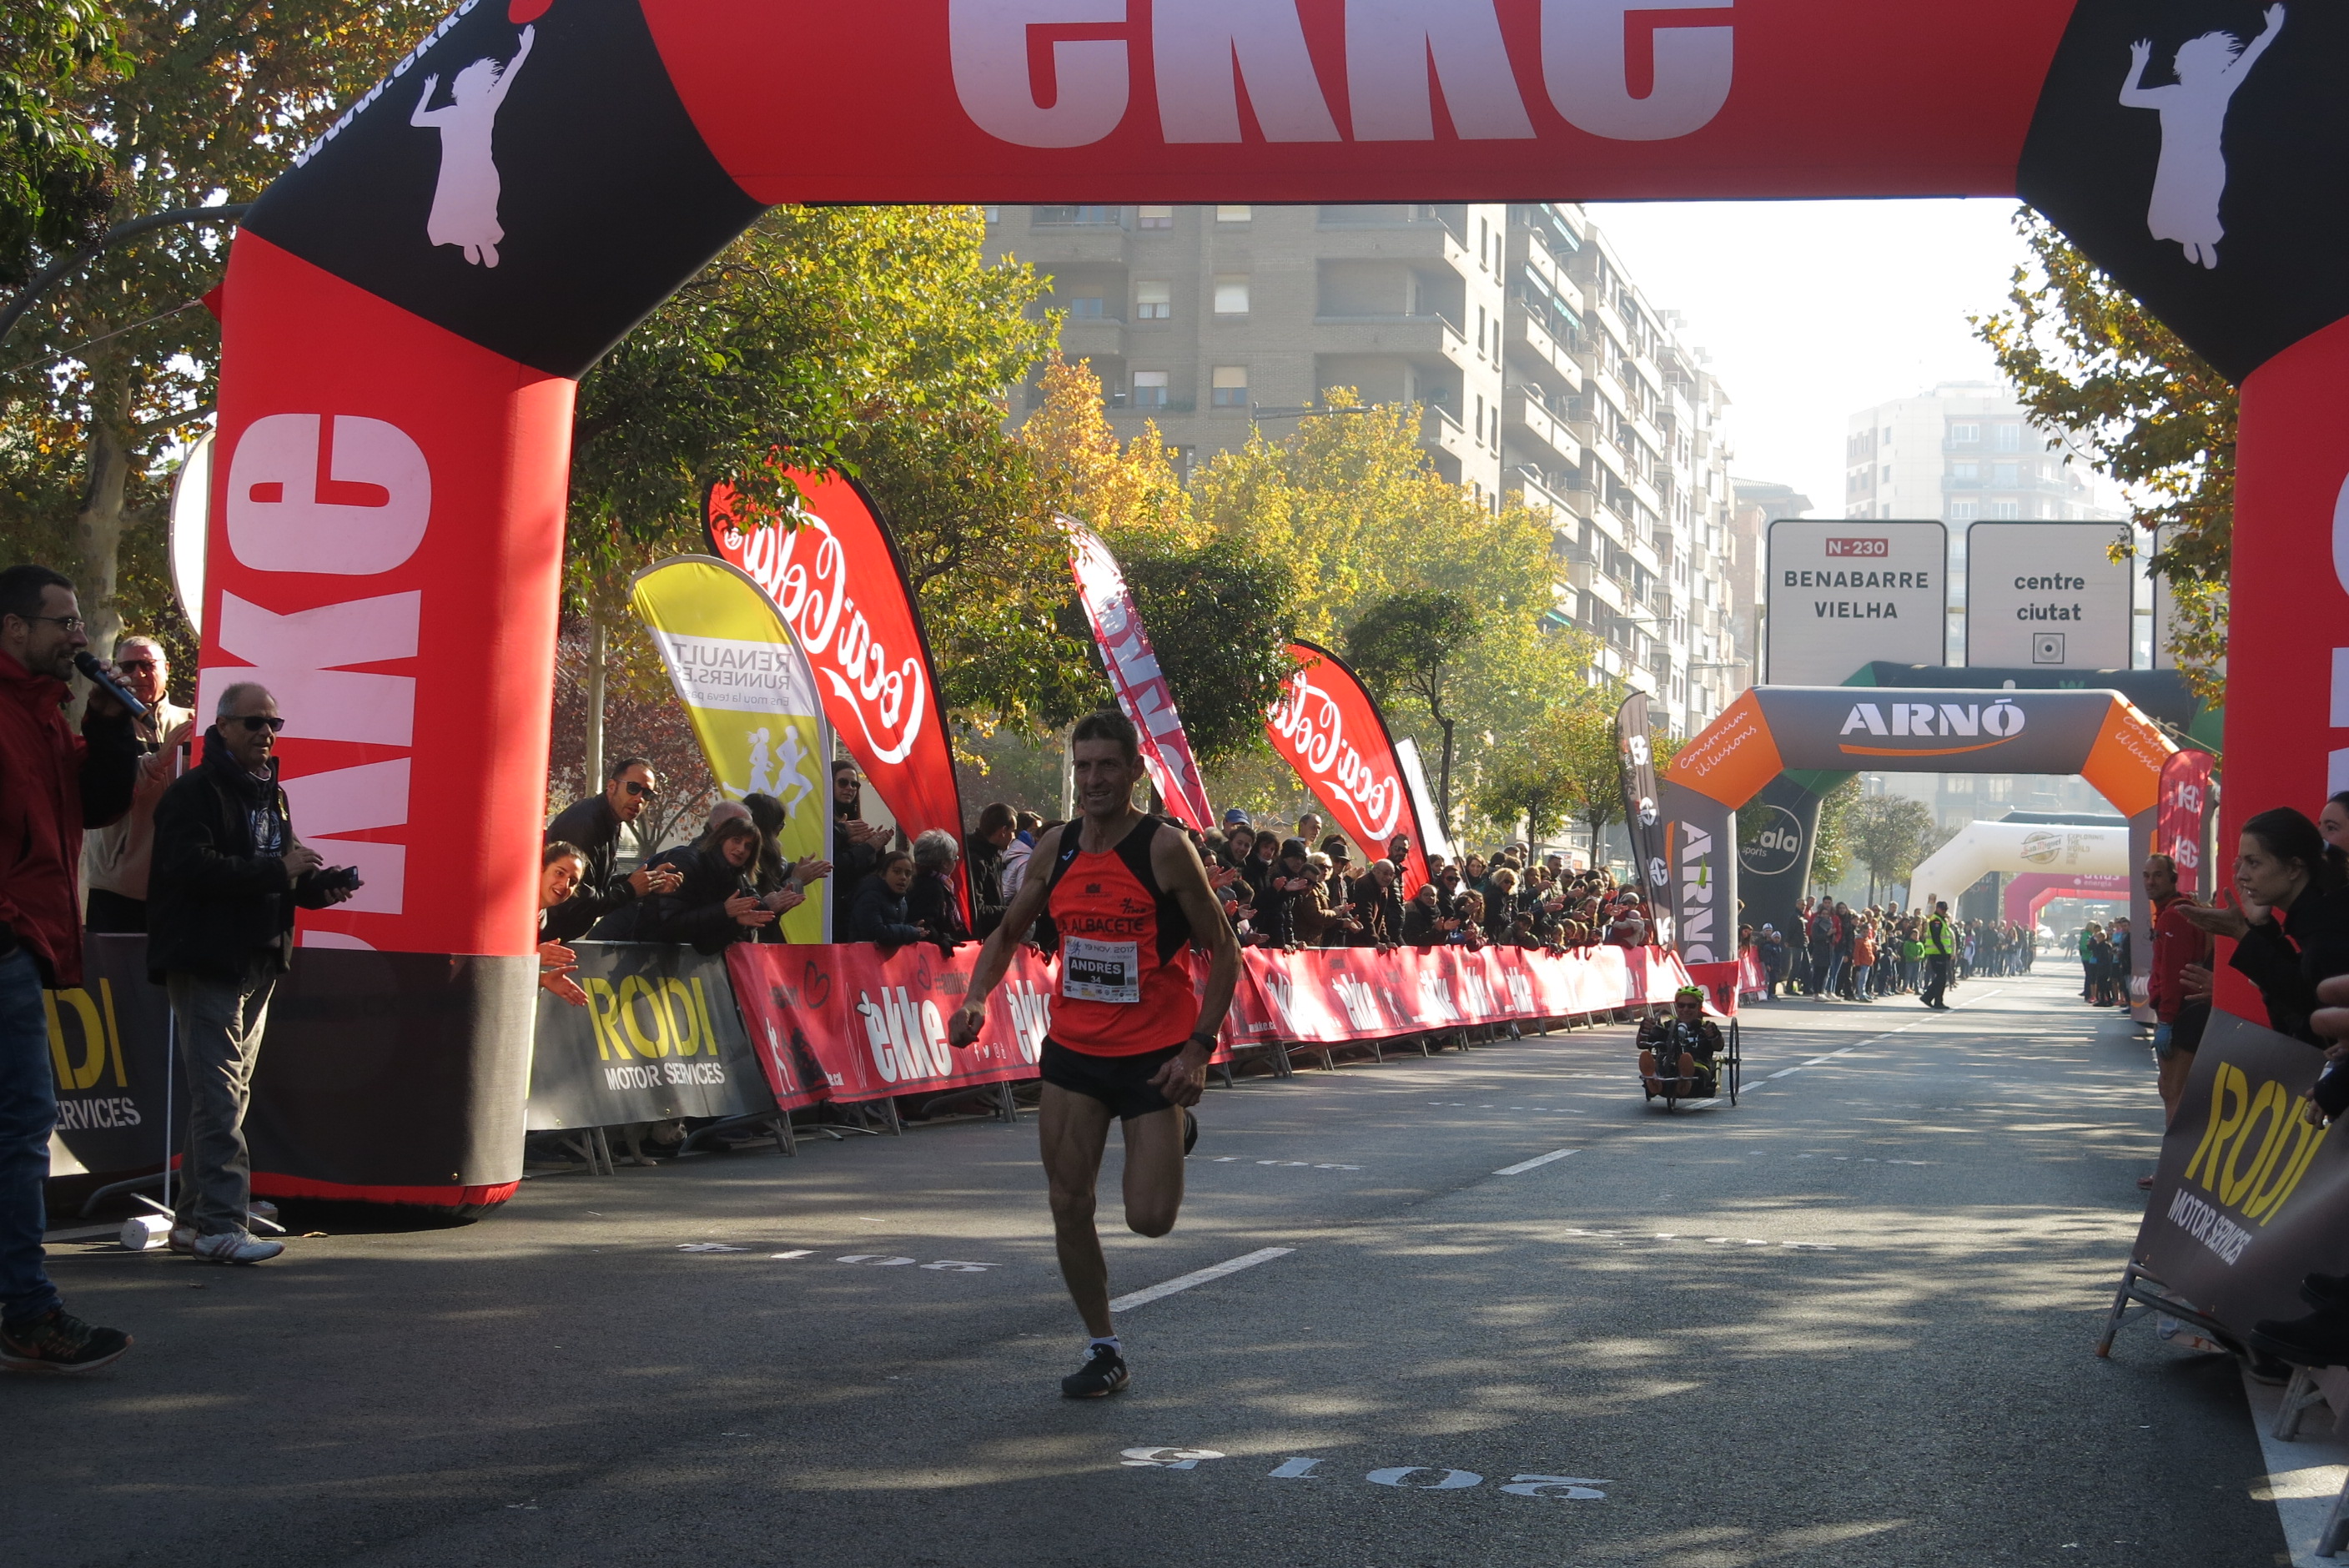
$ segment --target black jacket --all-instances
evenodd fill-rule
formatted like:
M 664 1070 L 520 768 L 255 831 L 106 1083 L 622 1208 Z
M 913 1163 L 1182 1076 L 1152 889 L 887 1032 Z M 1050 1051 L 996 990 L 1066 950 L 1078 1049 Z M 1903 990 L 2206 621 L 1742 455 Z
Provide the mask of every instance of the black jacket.
M 583 936 L 602 919 L 636 902 L 637 896 L 627 875 L 616 873 L 617 847 L 623 826 L 605 795 L 600 793 L 583 799 L 563 811 L 547 827 L 543 842 L 567 841 L 581 850 L 586 860 L 580 882 L 569 901 L 548 913 L 543 925 L 544 940 L 567 942 Z
M 905 900 L 894 893 L 884 878 L 874 875 L 866 880 L 857 894 L 847 939 L 898 946 L 926 939 L 923 929 L 909 923 Z
M 159 983 L 171 971 L 242 983 L 287 969 L 296 908 L 326 908 L 327 900 L 315 871 L 289 882 L 283 856 L 254 854 L 253 812 L 272 808 L 283 818 L 285 850 L 297 843 L 274 758 L 268 779 L 256 779 L 232 758 L 215 726 L 203 735 L 202 764 L 171 784 L 157 804 L 148 915 L 150 978 Z
M 905 902 L 906 918 L 912 923 L 926 927 L 945 951 L 951 951 L 954 944 L 969 940 L 972 934 L 963 924 L 958 900 L 952 882 L 932 872 L 917 868 Z M 1001 923 L 999 910 L 995 923 Z
M 973 915 L 972 935 L 982 940 L 990 935 L 1000 923 L 1009 903 L 1000 888 L 1004 851 L 977 832 L 966 836 L 964 863 L 967 869 Z
M 676 869 L 681 880 L 676 891 L 647 897 L 616 913 L 596 927 L 595 939 L 689 944 L 705 954 L 716 954 L 734 942 L 750 940 L 760 928 L 741 925 L 725 913 L 725 902 L 738 894 L 754 892 L 749 868 L 734 868 L 716 851 L 691 844 L 670 849 L 655 857 L 648 864 Z
M 849 838 L 841 824 L 855 819 L 834 809 L 834 828 L 831 858 L 833 868 L 828 879 L 835 934 L 851 921 L 864 881 L 877 871 L 881 851 L 870 845 L 858 843 Z
M 2271 1028 L 2312 1045 L 2323 1045 L 2310 1026 L 2310 1015 L 2321 1005 L 2314 991 L 2319 981 L 2349 972 L 2349 889 L 2324 892 L 2312 883 L 2283 913 L 2282 927 L 2274 918 L 2252 928 L 2238 942 L 2230 964 L 2258 986 L 2268 1011 Z

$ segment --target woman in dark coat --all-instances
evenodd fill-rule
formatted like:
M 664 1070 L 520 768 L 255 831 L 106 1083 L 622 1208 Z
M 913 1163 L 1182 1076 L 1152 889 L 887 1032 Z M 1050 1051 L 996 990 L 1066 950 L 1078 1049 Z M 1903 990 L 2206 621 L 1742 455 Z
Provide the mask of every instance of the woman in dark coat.
M 752 883 L 761 836 L 754 823 L 738 815 L 713 823 L 694 843 L 666 851 L 652 863 L 671 865 L 683 879 L 675 890 L 642 902 L 633 935 L 634 940 L 688 944 L 703 954 L 715 954 L 733 942 L 753 940 L 758 928 L 771 923 L 779 912 L 763 901 Z M 804 895 L 786 892 L 776 902 L 783 910 L 796 905 Z
M 877 872 L 859 888 L 851 916 L 850 939 L 893 946 L 927 940 L 931 933 L 910 920 L 906 896 L 915 881 L 916 870 L 911 855 L 900 850 L 885 852 Z
M 2288 807 L 2258 813 L 2245 823 L 2239 844 L 2234 882 L 2242 907 L 2183 907 L 2183 917 L 2201 930 L 2237 941 L 2230 965 L 2259 986 L 2272 1029 L 2316 1046 L 2323 1043 L 2310 1026 L 2310 1016 L 2319 1006 L 2315 986 L 2323 979 L 2349 973 L 2349 892 L 2330 885 L 2323 838 L 2310 819 Z

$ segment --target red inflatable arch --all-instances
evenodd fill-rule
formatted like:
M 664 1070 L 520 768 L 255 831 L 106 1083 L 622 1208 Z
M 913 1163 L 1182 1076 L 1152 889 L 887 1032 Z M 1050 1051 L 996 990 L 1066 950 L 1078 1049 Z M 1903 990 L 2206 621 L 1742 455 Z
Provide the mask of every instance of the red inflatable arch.
M 2242 387 L 2229 762 L 2231 802 L 2312 806 L 2349 770 L 2349 661 L 2315 631 L 2349 608 L 2349 529 L 2335 531 L 2349 414 L 2342 77 L 2349 73 L 2349 14 L 2298 0 L 2269 11 L 2235 0 L 1992 0 L 1960 9 L 1831 0 L 1692 0 L 1666 10 L 1588 0 L 467 0 L 264 192 L 233 246 L 226 284 L 202 666 L 205 688 L 254 675 L 276 690 L 290 721 L 285 756 L 306 831 L 338 836 L 368 881 L 361 900 L 310 923 L 308 943 L 458 958 L 447 992 L 404 1037 L 417 1102 L 375 1101 L 386 1118 L 460 1118 L 473 1129 L 411 1171 L 344 1173 L 343 1188 L 492 1193 L 517 1175 L 513 1105 L 527 1035 L 534 850 L 541 822 L 573 378 L 773 201 L 1331 201 L 2014 195 L 2032 201 Z

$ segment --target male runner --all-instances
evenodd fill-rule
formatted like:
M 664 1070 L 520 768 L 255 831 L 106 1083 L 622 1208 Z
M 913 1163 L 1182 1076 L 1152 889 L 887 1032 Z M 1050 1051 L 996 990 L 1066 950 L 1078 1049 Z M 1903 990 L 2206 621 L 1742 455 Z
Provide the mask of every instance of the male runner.
M 1106 709 L 1080 719 L 1071 733 L 1072 770 L 1081 819 L 1040 834 L 1027 874 L 997 931 L 985 941 L 966 1000 L 949 1023 L 949 1042 L 958 1048 L 976 1043 L 984 1023 L 986 999 L 1005 974 L 1020 934 L 1048 913 L 1060 936 L 1061 981 L 1040 1059 L 1040 1134 L 1061 1273 L 1091 1337 L 1084 1367 L 1061 1381 L 1068 1398 L 1101 1398 L 1123 1389 L 1130 1378 L 1110 1316 L 1106 1266 L 1094 1222 L 1098 1173 L 1111 1119 L 1122 1120 L 1124 1150 L 1123 1202 L 1128 1228 L 1146 1237 L 1163 1237 L 1174 1228 L 1184 1192 L 1183 1160 L 1196 1134 L 1192 1116 L 1239 970 L 1239 947 L 1186 833 L 1131 804 L 1143 773 L 1134 727 L 1120 713 Z M 1195 993 L 1188 948 L 1197 933 L 1213 953 L 1204 997 Z

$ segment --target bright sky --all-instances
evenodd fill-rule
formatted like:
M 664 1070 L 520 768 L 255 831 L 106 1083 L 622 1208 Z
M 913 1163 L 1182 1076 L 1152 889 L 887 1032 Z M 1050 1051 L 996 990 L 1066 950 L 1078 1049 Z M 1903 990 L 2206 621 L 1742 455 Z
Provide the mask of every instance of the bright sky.
M 1918 394 L 1940 380 L 1996 379 L 1993 363 L 1964 318 L 2002 307 L 2011 273 L 2028 254 L 2012 227 L 2013 199 L 1592 204 L 1587 207 L 1652 307 L 1682 313 L 1682 340 L 1707 350 L 1730 398 L 1734 477 L 1787 482 L 1812 498 L 1815 515 L 1840 515 L 1847 416 L 1880 401 Z

